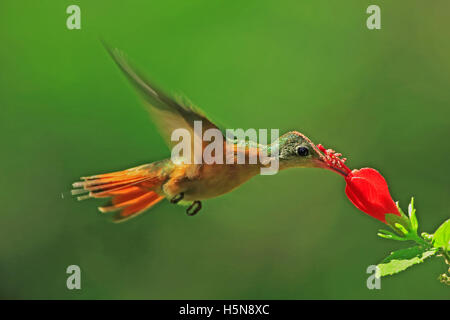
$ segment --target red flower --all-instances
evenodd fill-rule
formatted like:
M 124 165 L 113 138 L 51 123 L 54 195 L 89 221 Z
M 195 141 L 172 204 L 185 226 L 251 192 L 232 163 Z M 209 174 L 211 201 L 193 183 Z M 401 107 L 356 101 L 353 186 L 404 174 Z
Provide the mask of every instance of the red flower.
M 387 183 L 381 174 L 377 170 L 370 168 L 364 168 L 352 171 L 344 164 L 346 160 L 340 158 L 341 154 L 337 153 L 331 149 L 325 149 L 320 143 L 317 148 L 324 153 L 324 157 L 330 169 L 344 176 L 347 184 L 345 191 L 349 199 L 358 209 L 379 220 L 386 223 L 385 216 L 387 213 L 401 216 L 398 209 L 389 192 Z
M 389 192 L 387 183 L 381 174 L 377 170 L 370 168 L 363 168 L 359 170 L 354 170 L 345 177 L 346 183 L 347 183 L 345 191 L 350 200 L 358 209 L 383 222 L 386 224 L 385 215 L 389 213 L 401 216 L 398 209 Z

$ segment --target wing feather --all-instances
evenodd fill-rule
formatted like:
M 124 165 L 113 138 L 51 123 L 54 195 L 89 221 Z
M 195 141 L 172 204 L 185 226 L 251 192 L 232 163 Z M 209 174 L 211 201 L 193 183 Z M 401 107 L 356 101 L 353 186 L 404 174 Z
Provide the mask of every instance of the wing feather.
M 171 98 L 149 81 L 132 66 L 121 51 L 115 48 L 111 48 L 105 44 L 105 47 L 118 66 L 141 95 L 143 98 L 161 134 L 170 148 L 174 146 L 179 141 L 171 141 L 171 137 L 173 130 L 180 128 L 184 128 L 189 131 L 193 141 L 195 136 L 194 127 L 194 121 L 202 121 L 202 136 L 204 131 L 211 128 L 220 129 L 213 123 L 199 110 L 191 106 L 187 106 Z

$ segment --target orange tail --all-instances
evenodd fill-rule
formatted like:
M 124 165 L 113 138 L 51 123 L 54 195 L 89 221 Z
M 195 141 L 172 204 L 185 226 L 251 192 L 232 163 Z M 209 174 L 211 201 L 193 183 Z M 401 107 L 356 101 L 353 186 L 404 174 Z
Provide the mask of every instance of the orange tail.
M 158 170 L 159 166 L 155 163 L 141 166 L 122 171 L 85 177 L 80 178 L 84 181 L 73 183 L 74 190 L 72 190 L 72 195 L 85 194 L 77 197 L 79 201 L 90 198 L 100 198 L 111 197 L 110 203 L 98 208 L 102 212 L 107 212 L 118 211 L 113 220 L 115 222 L 121 222 L 136 216 L 160 202 L 164 197 L 155 192 L 167 178 L 161 174 L 162 170 Z

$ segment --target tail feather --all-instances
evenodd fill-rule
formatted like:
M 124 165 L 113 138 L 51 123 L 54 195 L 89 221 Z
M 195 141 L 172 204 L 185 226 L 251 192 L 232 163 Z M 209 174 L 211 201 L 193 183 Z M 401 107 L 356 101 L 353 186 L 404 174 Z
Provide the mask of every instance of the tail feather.
M 137 191 L 131 191 L 128 193 L 123 195 L 119 195 L 112 198 L 112 199 L 109 204 L 98 208 L 102 212 L 107 212 L 116 211 L 122 208 L 133 204 L 145 198 L 145 196 L 149 194 L 150 192 L 144 190 L 141 190 Z
M 138 198 L 139 200 L 132 204 L 126 207 L 115 215 L 113 221 L 116 222 L 122 222 L 136 216 L 150 208 L 163 199 L 164 199 L 164 196 L 161 196 L 154 192 L 150 192 Z
M 159 170 L 152 170 L 152 165 L 147 165 L 126 170 L 86 177 L 82 177 L 81 181 L 73 183 L 74 190 L 71 191 L 73 195 L 84 194 L 77 197 L 79 201 L 90 198 L 100 198 L 111 197 L 109 204 L 98 208 L 101 212 L 107 212 L 118 211 L 114 217 L 113 222 L 121 222 L 136 216 L 161 201 L 164 197 L 156 192 L 166 179 L 161 175 Z
M 138 182 L 142 182 L 142 178 L 134 178 L 136 179 L 132 179 L 113 181 L 109 183 L 99 184 L 86 184 L 82 186 L 87 190 L 91 192 L 93 192 L 93 197 L 99 197 L 98 194 L 108 192 L 108 193 L 114 190 L 119 189 L 121 189 L 118 187 L 124 186 L 128 186 L 133 183 Z

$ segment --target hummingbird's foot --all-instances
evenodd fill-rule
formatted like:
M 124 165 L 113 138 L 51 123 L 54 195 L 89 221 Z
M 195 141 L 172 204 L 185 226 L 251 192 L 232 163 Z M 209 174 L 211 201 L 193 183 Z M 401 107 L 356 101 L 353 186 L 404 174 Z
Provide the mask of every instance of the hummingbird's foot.
M 179 193 L 181 194 L 178 194 L 171 199 L 170 200 L 171 203 L 175 204 L 181 201 L 184 197 L 184 193 Z
M 202 207 L 202 205 L 200 201 L 196 200 L 190 205 L 186 211 L 187 215 L 192 216 L 196 214 Z

